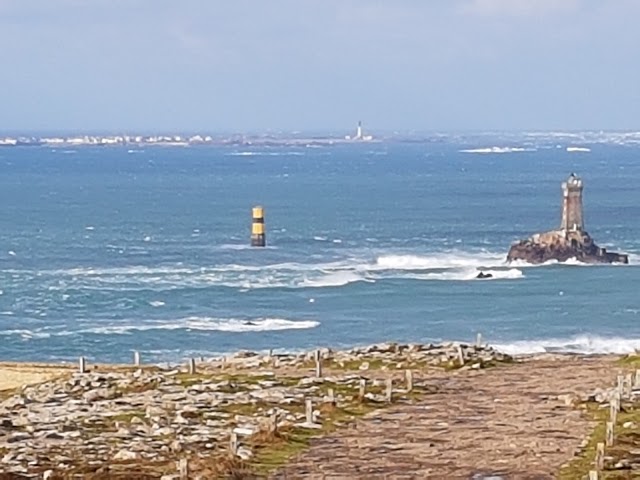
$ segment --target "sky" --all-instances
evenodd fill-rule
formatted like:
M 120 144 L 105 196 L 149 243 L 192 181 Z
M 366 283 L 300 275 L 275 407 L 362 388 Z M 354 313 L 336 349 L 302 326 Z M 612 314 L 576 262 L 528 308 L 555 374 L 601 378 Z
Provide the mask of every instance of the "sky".
M 406 131 L 640 129 L 639 0 L 174 0 L 0 0 L 0 131 L 210 132 L 351 130 L 360 119 L 370 131 Z

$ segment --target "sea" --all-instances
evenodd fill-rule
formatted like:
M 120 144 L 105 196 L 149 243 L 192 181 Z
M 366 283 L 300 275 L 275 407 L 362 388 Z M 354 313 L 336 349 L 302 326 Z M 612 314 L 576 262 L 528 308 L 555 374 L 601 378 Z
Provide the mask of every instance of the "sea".
M 71 362 L 84 355 L 89 361 L 129 363 L 137 350 L 146 363 L 180 362 L 189 357 L 212 357 L 240 350 L 287 352 L 323 347 L 344 348 L 382 342 L 473 342 L 479 332 L 487 343 L 508 353 L 561 352 L 606 353 L 632 352 L 640 345 L 640 134 L 629 132 L 432 133 L 399 139 L 392 135 L 372 142 L 262 142 L 232 145 L 65 147 L 0 147 L 0 360 Z M 574 261 L 536 266 L 505 261 L 510 244 L 533 233 L 558 228 L 561 215 L 561 183 L 573 172 L 584 179 L 585 227 L 602 247 L 630 254 L 630 265 L 587 266 Z M 251 208 L 264 206 L 268 247 L 250 248 Z M 475 279 L 480 270 L 493 276 L 488 280 Z

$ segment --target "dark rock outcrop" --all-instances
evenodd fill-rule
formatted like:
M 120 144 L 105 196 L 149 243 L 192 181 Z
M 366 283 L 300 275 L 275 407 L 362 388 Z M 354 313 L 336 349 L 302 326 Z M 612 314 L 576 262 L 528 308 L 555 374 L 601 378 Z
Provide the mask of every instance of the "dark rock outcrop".
M 480 271 L 476 277 L 476 279 L 485 279 L 492 278 L 493 276 L 493 275 L 489 273 L 485 273 L 481 271 Z
M 554 260 L 562 262 L 575 258 L 579 262 L 594 264 L 599 263 L 603 264 L 618 263 L 629 264 L 628 255 L 610 252 L 603 248 L 597 246 L 587 232 L 581 231 L 552 231 L 535 235 L 528 239 L 519 242 L 511 246 L 507 256 L 507 261 L 521 260 L 533 264 L 539 264 Z

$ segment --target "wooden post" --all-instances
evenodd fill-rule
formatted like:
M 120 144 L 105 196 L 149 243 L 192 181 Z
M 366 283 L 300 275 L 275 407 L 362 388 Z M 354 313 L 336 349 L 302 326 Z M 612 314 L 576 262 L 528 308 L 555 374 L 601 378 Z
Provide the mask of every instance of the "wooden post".
M 86 360 L 83 356 L 79 358 L 79 373 L 82 374 L 86 373 Z
M 605 447 L 604 443 L 601 442 L 597 444 L 597 445 L 595 462 L 597 471 L 602 471 L 604 467 L 604 455 Z
M 179 464 L 178 466 L 179 470 L 180 480 L 188 480 L 189 476 L 189 471 L 188 460 L 185 458 L 183 458 L 179 460 Z
M 476 347 L 482 347 L 482 335 L 481 333 L 477 333 L 476 342 Z
M 136 366 L 140 366 L 141 362 L 140 358 L 140 354 L 138 351 L 134 351 L 134 365 Z
M 194 358 L 190 358 L 188 363 L 189 373 L 190 375 L 194 375 L 196 372 L 196 362 Z
M 227 360 L 225 355 L 221 360 L 221 370 L 225 370 L 227 364 Z
M 330 403 L 335 405 L 335 396 L 334 389 L 332 388 L 328 388 L 327 394 L 329 402 Z
M 610 421 L 606 423 L 606 444 L 604 444 L 608 447 L 613 445 L 614 441 L 614 423 Z
M 366 385 L 367 381 L 364 377 L 360 379 L 359 389 L 359 393 L 358 397 L 360 401 L 364 401 L 366 392 Z
M 461 345 L 458 345 L 457 347 L 457 351 L 459 363 L 461 367 L 464 366 L 465 362 L 464 353 Z
M 277 433 L 278 427 L 278 415 L 277 411 L 275 411 L 271 414 L 270 418 L 269 427 L 269 433 L 273 434 Z
M 385 398 L 387 403 L 391 403 L 392 402 L 392 398 L 393 380 L 390 376 L 386 381 L 386 389 Z
M 269 349 L 269 357 L 272 358 L 273 356 L 273 349 Z
M 589 480 L 598 480 L 598 471 L 593 470 L 589 472 Z
M 316 350 L 314 353 L 315 367 L 315 374 L 316 378 L 322 378 L 322 363 L 321 354 L 320 350 Z
M 405 370 L 405 372 L 406 388 L 407 392 L 411 392 L 413 388 L 413 375 L 412 370 Z
M 313 407 L 312 400 L 308 398 L 307 398 L 305 402 L 305 406 L 306 422 L 310 425 L 314 423 L 313 420 Z
M 635 371 L 634 382 L 634 389 L 639 388 L 640 388 L 640 369 L 638 369 Z
M 625 398 L 630 399 L 631 397 L 632 392 L 633 388 L 633 374 L 629 373 L 625 376 Z
M 619 374 L 618 376 L 617 374 L 617 389 L 621 396 L 623 394 L 624 388 L 624 376 Z
M 232 431 L 230 438 L 230 442 L 229 446 L 230 454 L 231 457 L 235 457 L 237 453 L 238 447 L 238 438 L 236 433 Z
M 610 420 L 614 425 L 617 421 L 617 415 L 618 411 L 614 400 L 612 400 L 610 404 Z

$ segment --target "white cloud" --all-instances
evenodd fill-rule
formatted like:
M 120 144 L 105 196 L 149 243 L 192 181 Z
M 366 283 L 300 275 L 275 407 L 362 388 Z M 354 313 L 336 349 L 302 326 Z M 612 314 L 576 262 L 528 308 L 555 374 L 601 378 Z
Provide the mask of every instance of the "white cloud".
M 575 11 L 580 7 L 581 0 L 469 0 L 462 8 L 462 12 L 480 15 L 498 15 L 521 16 L 544 15 L 556 13 L 563 13 Z

